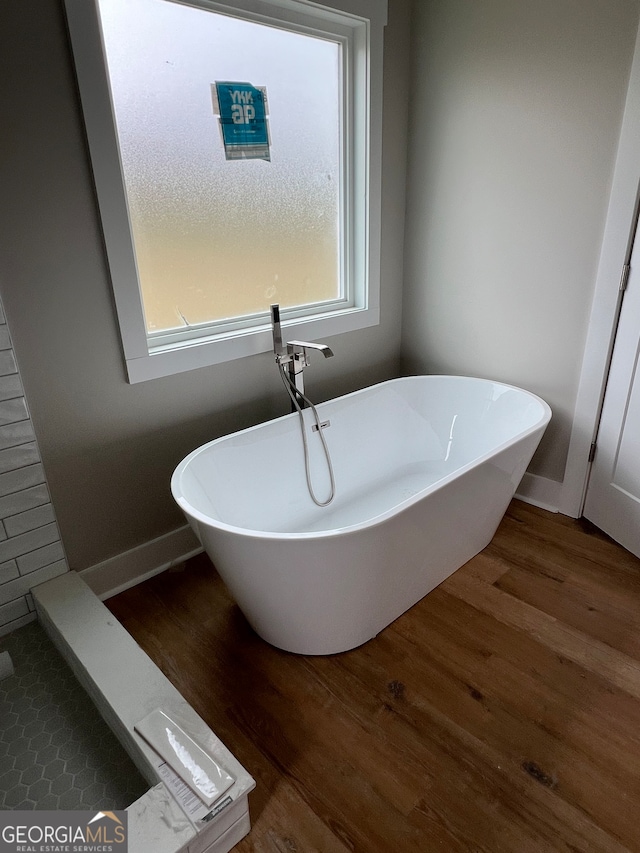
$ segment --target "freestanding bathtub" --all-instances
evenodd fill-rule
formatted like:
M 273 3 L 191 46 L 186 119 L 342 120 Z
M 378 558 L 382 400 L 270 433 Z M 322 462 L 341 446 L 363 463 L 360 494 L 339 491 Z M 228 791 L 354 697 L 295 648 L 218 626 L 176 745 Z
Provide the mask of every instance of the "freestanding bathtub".
M 172 493 L 254 631 L 276 647 L 301 654 L 329 654 L 348 650 L 369 640 L 486 546 L 492 538 L 552 415 L 547 403 L 527 391 L 490 381 L 465 377 L 429 375 L 393 379 L 317 406 L 334 467 L 336 492 L 334 501 L 324 509 L 313 504 L 307 488 L 298 414 L 288 415 L 210 442 L 192 452 L 177 466 L 171 481 Z M 309 410 L 305 410 L 313 486 L 318 497 L 328 494 L 330 486 L 326 462 Z

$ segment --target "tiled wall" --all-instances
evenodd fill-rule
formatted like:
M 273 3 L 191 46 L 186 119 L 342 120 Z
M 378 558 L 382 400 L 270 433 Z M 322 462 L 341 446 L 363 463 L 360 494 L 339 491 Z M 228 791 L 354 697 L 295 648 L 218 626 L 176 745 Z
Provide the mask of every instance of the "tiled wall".
M 67 571 L 67 564 L 47 486 L 36 440 L 29 414 L 2 305 L 0 303 L 0 634 L 4 634 L 36 617 L 29 592 L 32 587 Z

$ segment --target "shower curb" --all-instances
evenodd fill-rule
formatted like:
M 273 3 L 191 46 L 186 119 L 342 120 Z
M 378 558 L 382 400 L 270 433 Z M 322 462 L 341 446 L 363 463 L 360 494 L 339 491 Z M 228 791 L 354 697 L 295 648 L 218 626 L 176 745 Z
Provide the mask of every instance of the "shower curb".
M 76 572 L 69 572 L 32 589 L 38 617 L 44 629 L 150 786 L 149 791 L 127 808 L 129 828 L 129 853 L 228 853 L 250 830 L 248 795 L 255 786 L 255 781 L 240 764 Z M 211 818 L 200 821 L 192 818 L 163 782 L 159 771 L 164 761 L 134 730 L 134 725 L 157 707 L 163 709 L 206 751 L 210 753 L 236 780 L 227 793 L 229 804 Z

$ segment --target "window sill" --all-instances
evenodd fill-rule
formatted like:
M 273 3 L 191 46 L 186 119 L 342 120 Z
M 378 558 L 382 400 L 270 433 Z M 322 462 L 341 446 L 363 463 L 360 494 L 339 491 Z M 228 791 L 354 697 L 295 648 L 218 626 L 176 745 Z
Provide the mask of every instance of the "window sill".
M 243 331 L 235 331 L 209 339 L 158 347 L 139 357 L 126 358 L 126 362 L 129 382 L 133 384 L 217 364 L 244 357 L 271 351 L 273 347 L 271 326 L 266 324 Z M 377 306 L 364 309 L 351 309 L 340 314 L 313 318 L 306 320 L 282 321 L 283 340 L 293 339 L 313 341 L 377 325 L 379 321 L 379 310 Z

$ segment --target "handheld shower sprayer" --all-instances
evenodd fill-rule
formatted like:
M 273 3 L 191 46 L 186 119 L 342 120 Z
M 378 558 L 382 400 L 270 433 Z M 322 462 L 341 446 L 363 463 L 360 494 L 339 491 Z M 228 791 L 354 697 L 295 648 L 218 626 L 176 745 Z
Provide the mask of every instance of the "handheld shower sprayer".
M 282 338 L 280 318 L 280 311 L 279 304 L 274 304 L 270 305 L 273 340 L 273 349 L 276 356 L 286 356 L 286 349 L 283 344 Z

